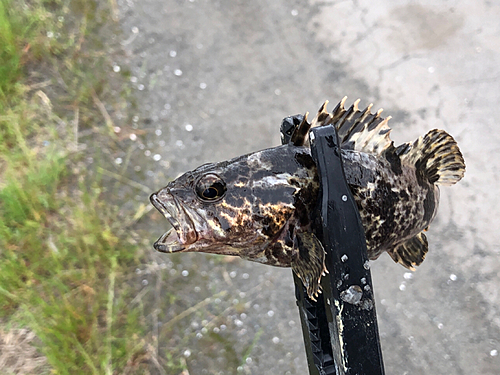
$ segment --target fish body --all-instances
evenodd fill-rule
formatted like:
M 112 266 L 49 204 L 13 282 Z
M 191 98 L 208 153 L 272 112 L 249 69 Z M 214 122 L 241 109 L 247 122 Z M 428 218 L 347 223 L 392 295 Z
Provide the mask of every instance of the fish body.
M 292 267 L 303 281 L 311 298 L 318 294 L 320 277 L 325 272 L 323 247 L 311 230 L 319 195 L 319 177 L 307 139 L 310 126 L 335 125 L 341 141 L 341 152 L 345 176 L 357 205 L 365 232 L 368 255 L 369 259 L 377 259 L 385 250 L 397 262 L 410 269 L 422 262 L 427 251 L 427 241 L 423 233 L 436 215 L 439 199 L 439 185 L 450 185 L 461 179 L 465 168 L 463 158 L 453 138 L 442 130 L 433 130 L 414 142 L 395 147 L 389 137 L 388 120 L 370 112 L 371 106 L 363 111 L 359 110 L 356 103 L 347 110 L 343 109 L 345 98 L 332 113 L 326 112 L 326 102 L 311 123 L 305 118 L 294 130 L 290 143 L 237 157 L 228 161 L 203 165 L 181 176 L 151 196 L 151 202 L 170 222 L 173 228 L 158 239 L 154 246 L 160 252 L 201 252 L 240 256 L 245 259 L 275 266 Z

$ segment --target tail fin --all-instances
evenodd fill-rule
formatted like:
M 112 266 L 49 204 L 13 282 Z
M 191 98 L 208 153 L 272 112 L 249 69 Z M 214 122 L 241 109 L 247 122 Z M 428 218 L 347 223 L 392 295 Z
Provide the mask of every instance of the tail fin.
M 451 135 L 442 130 L 435 129 L 430 131 L 424 136 L 419 138 L 412 144 L 407 143 L 402 145 L 397 148 L 396 153 L 400 155 L 401 159 L 416 166 L 417 170 L 421 172 L 430 183 L 449 186 L 454 184 L 461 180 L 465 172 L 465 165 L 463 157 L 456 142 Z

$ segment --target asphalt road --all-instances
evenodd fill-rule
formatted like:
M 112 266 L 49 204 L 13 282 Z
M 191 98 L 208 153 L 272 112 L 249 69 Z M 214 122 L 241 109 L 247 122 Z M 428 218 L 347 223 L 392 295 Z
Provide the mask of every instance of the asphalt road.
M 500 233 L 499 212 L 500 136 L 497 132 L 500 72 L 500 2 L 464 0 L 446 1 L 312 1 L 118 0 L 125 49 L 139 103 L 135 125 L 147 133 L 138 144 L 137 156 L 133 161 L 152 192 L 177 175 L 206 162 L 223 160 L 248 152 L 278 145 L 280 120 L 287 115 L 315 111 L 326 98 L 334 105 L 346 94 L 350 103 L 359 97 L 362 105 L 372 102 L 393 118 L 390 123 L 395 144 L 413 140 L 433 128 L 443 128 L 455 137 L 464 155 L 467 166 L 465 178 L 458 185 L 441 189 L 441 208 L 428 233 L 430 250 L 424 263 L 412 274 L 385 255 L 371 264 L 386 374 L 500 374 Z M 191 374 L 307 374 L 307 368 L 290 270 L 197 254 L 166 255 L 151 255 L 151 263 L 139 267 L 138 273 L 146 271 L 157 287 L 146 307 L 151 308 L 152 330 L 160 363 L 165 363 L 168 353 L 181 353 Z M 151 243 L 167 228 L 164 219 L 151 214 Z M 167 322 L 193 306 L 193 313 L 178 321 L 174 330 Z

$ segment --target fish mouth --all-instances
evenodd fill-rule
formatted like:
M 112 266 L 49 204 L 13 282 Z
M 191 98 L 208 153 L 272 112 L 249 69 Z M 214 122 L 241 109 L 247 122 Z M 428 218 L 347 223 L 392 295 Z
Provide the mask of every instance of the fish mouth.
M 184 246 L 180 243 L 178 234 L 174 228 L 171 229 L 164 233 L 153 245 L 154 249 L 160 252 L 171 253 L 176 252 L 180 252 L 184 250 Z
M 191 219 L 179 202 L 170 194 L 161 191 L 151 195 L 150 200 L 152 204 L 169 222 L 172 226 L 172 228 L 163 234 L 153 245 L 154 249 L 160 252 L 170 253 L 181 252 L 199 239 Z

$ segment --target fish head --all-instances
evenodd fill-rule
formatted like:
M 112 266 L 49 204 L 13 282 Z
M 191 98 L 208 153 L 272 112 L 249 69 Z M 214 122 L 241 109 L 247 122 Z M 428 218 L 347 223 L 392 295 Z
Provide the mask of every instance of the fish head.
M 179 177 L 149 197 L 152 203 L 171 223 L 172 229 L 162 235 L 154 245 L 155 249 L 162 252 L 201 252 L 240 256 L 251 258 L 251 253 L 256 254 L 278 238 L 287 226 L 295 210 L 296 193 L 301 189 L 297 180 L 297 163 L 282 162 L 281 151 L 275 148 L 261 151 L 236 158 L 229 161 L 204 165 Z

